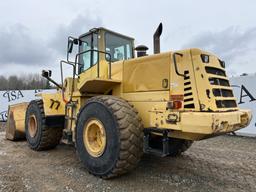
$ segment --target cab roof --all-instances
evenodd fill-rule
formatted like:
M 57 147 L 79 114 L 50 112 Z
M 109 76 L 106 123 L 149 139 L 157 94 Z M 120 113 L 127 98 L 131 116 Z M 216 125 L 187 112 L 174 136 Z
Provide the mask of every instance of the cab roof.
M 127 36 L 117 32 L 115 32 L 111 30 L 107 29 L 103 27 L 98 27 L 100 28 L 93 28 L 91 29 L 87 32 L 79 36 L 79 39 L 83 37 L 92 33 L 94 33 L 101 30 L 102 31 L 104 31 L 109 32 L 118 36 L 120 36 L 130 40 L 134 40 L 134 38 Z

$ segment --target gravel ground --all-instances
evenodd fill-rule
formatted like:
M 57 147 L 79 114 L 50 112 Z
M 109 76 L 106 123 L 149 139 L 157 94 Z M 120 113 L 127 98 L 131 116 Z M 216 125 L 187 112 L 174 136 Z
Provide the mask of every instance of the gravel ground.
M 0 192 L 13 191 L 65 191 L 69 192 L 78 191 L 114 191 L 118 192 L 129 191 L 141 191 L 145 192 L 152 191 L 204 191 L 223 191 L 227 192 L 240 191 L 256 191 L 256 138 L 251 138 L 231 136 L 221 136 L 203 141 L 195 142 L 191 148 L 181 156 L 176 158 L 163 158 L 147 155 L 145 155 L 136 169 L 130 173 L 115 179 L 109 180 L 103 180 L 90 175 L 83 167 L 77 158 L 75 150 L 72 146 L 60 145 L 55 149 L 41 152 L 36 152 L 29 149 L 25 141 L 13 142 L 5 140 L 5 135 L 0 123 Z

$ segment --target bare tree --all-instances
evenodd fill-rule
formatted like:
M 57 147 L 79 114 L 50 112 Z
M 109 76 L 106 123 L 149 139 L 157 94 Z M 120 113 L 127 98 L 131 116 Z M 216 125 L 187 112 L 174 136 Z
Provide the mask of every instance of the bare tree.
M 8 81 L 4 76 L 0 76 L 0 89 L 4 90 L 8 89 Z
M 45 79 L 38 74 L 24 74 L 26 75 L 18 76 L 14 75 L 10 76 L 7 78 L 3 76 L 0 76 L 0 90 L 14 90 L 18 89 L 20 90 L 39 89 L 47 89 L 51 88 L 50 83 Z

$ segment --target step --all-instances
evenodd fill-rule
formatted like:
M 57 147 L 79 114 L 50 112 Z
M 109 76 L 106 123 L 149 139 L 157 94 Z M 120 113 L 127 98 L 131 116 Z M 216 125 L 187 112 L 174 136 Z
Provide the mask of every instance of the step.
M 150 154 L 161 157 L 165 157 L 169 154 L 164 154 L 162 150 L 156 149 L 150 147 L 146 149 L 144 149 L 144 153 L 149 154 Z

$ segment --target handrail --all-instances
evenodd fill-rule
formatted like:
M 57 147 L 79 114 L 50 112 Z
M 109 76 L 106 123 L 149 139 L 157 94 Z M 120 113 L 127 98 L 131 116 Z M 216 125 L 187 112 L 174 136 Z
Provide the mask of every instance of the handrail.
M 77 62 L 78 58 L 78 56 L 84 54 L 88 52 L 92 52 L 94 51 L 98 53 L 97 71 L 97 76 L 99 79 L 99 69 L 100 71 L 99 62 L 99 53 L 104 53 L 105 55 L 109 55 L 110 60 L 109 61 L 109 73 L 108 75 L 110 80 L 111 78 L 111 54 L 106 52 L 92 49 L 84 51 L 83 51 L 79 53 L 77 53 L 75 58 L 75 62 L 68 62 L 64 61 L 60 63 L 66 63 L 69 64 L 73 66 L 73 71 L 72 84 L 70 100 L 68 101 L 72 101 L 73 94 L 74 90 L 74 82 L 76 71 L 76 66 L 79 65 L 83 65 Z M 61 79 L 62 77 L 62 85 L 63 83 L 63 75 L 62 73 Z M 61 71 L 62 69 L 62 64 L 61 65 Z M 63 71 L 61 72 L 63 73 Z
M 63 80 L 63 63 L 65 63 L 71 65 L 73 68 L 73 75 L 74 77 L 75 69 L 75 63 L 73 62 L 61 60 L 60 63 L 61 77 L 62 91 L 62 98 L 65 103 L 69 102 L 64 98 Z M 72 85 L 74 83 L 72 80 Z M 70 99 L 71 101 L 71 98 Z
M 185 75 L 180 73 L 179 72 L 177 67 L 176 56 L 177 55 L 183 57 L 183 54 L 175 52 L 174 54 L 173 52 L 173 61 L 175 69 L 176 74 L 180 76 L 185 77 Z
M 74 71 L 74 67 L 75 63 L 74 62 L 64 61 L 66 60 L 61 60 L 60 63 L 61 77 L 61 83 L 63 87 L 63 63 L 71 65 L 73 68 L 73 73 Z
M 83 51 L 76 54 L 75 61 L 75 67 L 77 64 L 82 65 L 78 63 L 77 62 L 78 56 L 84 54 L 88 52 L 94 52 L 94 51 L 98 53 L 98 57 L 97 68 L 97 77 L 99 77 L 99 69 L 100 71 L 99 64 L 99 54 L 102 53 L 109 56 L 110 60 L 109 58 L 109 72 L 108 76 L 110 76 L 107 78 L 111 79 L 111 54 L 107 52 L 97 50 L 93 49 L 88 49 L 90 50 Z

